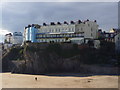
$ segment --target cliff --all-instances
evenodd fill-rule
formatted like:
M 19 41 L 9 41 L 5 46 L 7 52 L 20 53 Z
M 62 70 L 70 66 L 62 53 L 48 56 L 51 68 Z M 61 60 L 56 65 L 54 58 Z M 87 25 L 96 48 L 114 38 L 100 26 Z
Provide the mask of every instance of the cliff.
M 65 43 L 61 44 L 49 43 L 51 44 L 45 43 L 40 43 L 42 44 L 34 43 L 28 43 L 22 47 L 19 47 L 19 51 L 17 46 L 17 50 L 14 51 L 15 47 L 14 49 L 13 47 L 10 52 L 5 56 L 3 58 L 3 71 L 9 70 L 14 73 L 19 73 L 38 74 L 52 73 L 63 72 L 70 72 L 89 73 L 93 72 L 95 73 L 99 73 L 103 71 L 104 70 L 103 74 L 104 73 L 106 72 L 108 74 L 112 72 L 113 74 L 117 73 L 117 71 L 116 67 L 113 68 L 113 66 L 116 64 L 112 62 L 112 64 L 111 64 L 111 60 L 114 58 L 116 58 L 115 55 L 115 53 L 113 53 L 113 50 L 109 50 L 109 53 L 104 52 L 102 51 L 103 47 L 99 50 L 97 50 L 86 45 L 85 47 L 85 45 L 82 47 L 75 44 Z M 112 69 L 111 67 L 108 69 L 102 68 L 103 66 L 100 68 L 100 65 L 110 65 L 112 66 Z M 99 69 L 96 70 L 94 69 L 95 67 Z M 15 52 L 16 55 L 14 55 L 14 52 Z M 16 56 L 17 58 L 17 59 L 15 58 Z M 91 66 L 93 67 L 88 67 Z M 18 54 L 18 58 L 17 56 Z M 14 56 L 11 56 L 12 55 Z M 12 58 L 9 58 L 10 57 Z

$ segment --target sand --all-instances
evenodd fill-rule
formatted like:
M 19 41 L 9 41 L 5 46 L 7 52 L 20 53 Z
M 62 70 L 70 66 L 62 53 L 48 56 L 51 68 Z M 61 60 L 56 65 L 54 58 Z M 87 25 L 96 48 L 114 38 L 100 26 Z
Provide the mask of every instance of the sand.
M 37 75 L 33 75 L 19 74 L 3 73 L 2 74 L 2 88 L 118 88 L 118 76 L 113 76 L 103 75 L 95 76 L 83 77 L 67 76 L 53 76 Z M 37 81 L 36 82 L 35 77 L 37 77 Z

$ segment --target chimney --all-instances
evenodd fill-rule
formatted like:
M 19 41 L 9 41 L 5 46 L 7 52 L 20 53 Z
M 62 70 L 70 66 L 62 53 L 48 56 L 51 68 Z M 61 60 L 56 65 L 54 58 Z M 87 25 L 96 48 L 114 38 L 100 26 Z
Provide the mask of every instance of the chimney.
M 32 26 L 30 25 L 29 23 L 28 28 Z
M 98 29 L 98 32 L 102 32 L 102 29 Z
M 32 27 L 34 27 L 34 24 L 32 24 Z
M 89 21 L 89 19 L 86 20 Z
M 10 36 L 13 36 L 11 35 L 13 34 L 9 33 Z
M 27 29 L 27 27 L 23 28 L 26 29 Z
M 37 24 L 35 24 L 35 28 L 40 28 L 41 26 Z
M 59 25 L 61 25 L 61 23 L 59 22 L 56 23 Z
M 44 23 L 43 22 L 43 26 L 46 26 L 48 24 Z
M 80 20 L 78 20 L 78 24 L 82 23 L 82 21 Z
M 67 25 L 69 24 L 65 21 L 64 20 L 64 24 L 68 24 Z
M 55 23 L 53 22 L 51 22 L 51 25 L 55 25 Z
M 74 21 L 69 22 L 72 24 L 75 24 Z

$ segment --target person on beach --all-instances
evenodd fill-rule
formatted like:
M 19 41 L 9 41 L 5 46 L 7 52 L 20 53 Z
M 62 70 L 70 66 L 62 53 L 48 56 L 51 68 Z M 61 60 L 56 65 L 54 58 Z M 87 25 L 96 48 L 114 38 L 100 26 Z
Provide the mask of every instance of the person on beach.
M 36 82 L 37 81 L 37 77 L 35 77 Z

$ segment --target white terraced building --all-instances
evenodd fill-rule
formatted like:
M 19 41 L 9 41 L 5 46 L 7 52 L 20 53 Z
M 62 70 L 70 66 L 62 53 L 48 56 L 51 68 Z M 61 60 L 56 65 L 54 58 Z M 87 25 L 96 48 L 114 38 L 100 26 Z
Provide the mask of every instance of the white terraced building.
M 30 25 L 27 27 L 26 28 L 25 26 L 24 36 L 25 34 L 24 38 L 24 41 L 41 42 L 52 42 L 50 41 L 57 42 L 68 42 L 72 40 L 81 40 L 82 38 L 85 39 L 83 38 L 97 39 L 98 37 L 98 25 L 96 21 L 95 19 L 95 21 L 91 21 L 87 20 L 83 22 L 82 23 L 79 19 L 77 22 L 71 21 L 69 25 L 65 20 L 64 23 L 57 22 L 56 24 L 53 22 L 52 21 L 50 25 L 48 25 L 45 23 L 43 23 L 43 26 L 38 27 L 40 28 L 36 28 L 36 25 Z M 25 38 L 28 37 L 33 37 L 33 36 L 35 37 L 34 40 L 33 40 L 29 38 Z M 27 33 L 25 33 L 25 32 L 29 32 L 29 34 Z

